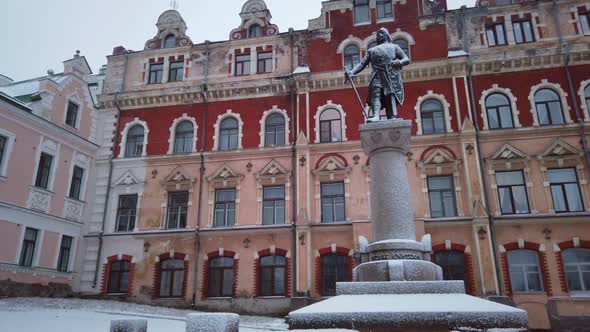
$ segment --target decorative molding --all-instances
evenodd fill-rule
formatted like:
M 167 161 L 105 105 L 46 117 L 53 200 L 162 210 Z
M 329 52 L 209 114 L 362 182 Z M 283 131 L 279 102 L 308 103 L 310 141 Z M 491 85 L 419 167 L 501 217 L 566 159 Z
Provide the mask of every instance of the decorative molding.
M 178 125 L 185 121 L 189 121 L 193 126 L 193 141 L 191 153 L 197 153 L 197 138 L 198 126 L 196 121 L 194 117 L 190 117 L 184 112 L 181 117 L 174 119 L 173 123 L 169 129 L 170 136 L 168 142 L 169 142 L 168 155 L 174 154 L 175 140 L 176 133 L 176 129 Z
M 147 41 L 144 48 L 146 50 L 153 50 L 162 48 L 165 38 L 171 34 L 176 37 L 176 43 L 175 47 L 191 46 L 193 44 L 190 38 L 186 33 L 187 27 L 185 22 L 178 11 L 174 10 L 168 10 L 161 14 L 156 25 L 158 29 L 158 32 L 155 37 Z
M 260 142 L 259 147 L 265 147 L 266 143 L 266 121 L 268 117 L 274 114 L 280 114 L 284 117 L 285 123 L 285 145 L 290 145 L 290 139 L 289 141 L 290 133 L 290 119 L 286 111 L 287 110 L 279 109 L 277 105 L 273 105 L 272 109 L 268 110 L 264 112 L 261 119 L 259 123 L 261 129 L 259 133 L 260 138 Z
M 219 115 L 215 124 L 214 125 L 214 144 L 213 151 L 219 151 L 219 140 L 220 128 L 222 121 L 230 117 L 234 117 L 238 122 L 238 150 L 243 148 L 242 144 L 243 134 L 243 122 L 239 113 L 234 113 L 231 109 L 227 109 L 225 113 Z
M 30 190 L 29 197 L 27 201 L 27 207 L 34 210 L 40 211 L 45 213 L 49 213 L 51 208 L 51 200 L 54 194 L 55 193 L 36 187 L 32 186 Z
M 416 113 L 417 135 L 423 135 L 422 121 L 421 116 L 421 111 L 422 103 L 427 101 L 430 99 L 434 99 L 438 101 L 442 104 L 445 117 L 445 125 L 447 133 L 452 133 L 453 131 L 451 123 L 452 123 L 452 117 L 449 109 L 450 105 L 445 98 L 444 95 L 438 94 L 433 93 L 433 90 L 429 90 L 426 95 L 424 95 L 418 98 L 416 105 L 414 109 Z
M 83 220 L 82 219 L 85 203 L 66 197 L 64 205 L 63 217 L 66 219 L 75 221 L 79 222 Z
M 148 127 L 147 122 L 143 121 L 136 117 L 133 121 L 126 123 L 121 133 L 121 142 L 119 145 L 119 153 L 118 158 L 125 158 L 127 138 L 127 135 L 130 129 L 137 125 L 141 125 L 144 129 L 144 138 L 142 154 L 141 156 L 143 157 L 147 156 L 147 150 L 149 131 Z
M 549 82 L 548 79 L 542 79 L 540 83 L 531 87 L 531 89 L 528 98 L 530 102 L 531 108 L 530 110 L 533 117 L 533 126 L 540 126 L 537 113 L 535 99 L 535 94 L 540 90 L 545 88 L 550 89 L 554 91 L 559 95 L 563 114 L 565 123 L 569 124 L 573 123 L 570 113 L 570 108 L 567 102 L 567 93 L 562 89 L 560 84 L 557 84 Z
M 342 140 L 343 142 L 348 141 L 346 133 L 347 126 L 346 123 L 346 114 L 343 109 L 341 105 L 332 103 L 332 100 L 328 100 L 325 105 L 319 106 L 314 116 L 315 122 L 315 143 L 320 143 L 320 117 L 323 111 L 329 109 L 333 109 L 337 110 L 340 114 L 341 118 L 341 124 Z
M 586 89 L 590 90 L 590 79 L 581 82 L 578 94 L 580 96 L 581 106 L 584 112 L 584 121 L 589 122 L 590 122 L 590 111 L 589 107 L 590 107 L 589 102 L 586 101 L 586 98 L 590 98 L 590 92 L 589 90 L 586 94 L 585 92 L 585 88 Z
M 346 47 L 350 46 L 351 45 L 357 46 L 360 52 L 362 48 L 367 49 L 363 47 L 364 41 L 359 38 L 352 35 L 350 35 L 340 43 L 337 49 L 337 54 L 343 54 Z
M 518 128 L 522 127 L 519 118 L 520 113 L 517 107 L 517 98 L 512 94 L 511 89 L 502 88 L 497 84 L 493 84 L 491 88 L 483 91 L 480 99 L 481 115 L 483 120 L 484 126 L 486 130 L 490 129 L 488 121 L 487 108 L 486 103 L 486 99 L 491 95 L 497 93 L 501 94 L 507 97 L 509 101 L 510 105 L 514 128 Z

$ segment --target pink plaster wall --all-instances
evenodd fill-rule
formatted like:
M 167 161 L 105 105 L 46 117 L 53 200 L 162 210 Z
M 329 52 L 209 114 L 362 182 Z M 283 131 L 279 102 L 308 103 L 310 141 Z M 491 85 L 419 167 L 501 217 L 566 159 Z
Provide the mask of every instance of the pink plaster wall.
M 59 234 L 57 233 L 46 231 L 44 236 L 43 245 L 41 249 L 42 250 L 37 253 L 40 254 L 39 266 L 45 268 L 53 269 L 57 266 L 55 266 L 56 251 L 58 246 Z
M 18 225 L 16 224 L 0 220 L 0 262 L 13 263 L 16 257 L 18 245 L 19 233 L 20 230 Z

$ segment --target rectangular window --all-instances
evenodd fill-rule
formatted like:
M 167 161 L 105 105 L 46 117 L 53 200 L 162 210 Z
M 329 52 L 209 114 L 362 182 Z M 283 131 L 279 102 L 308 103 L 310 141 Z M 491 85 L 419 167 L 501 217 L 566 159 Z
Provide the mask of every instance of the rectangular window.
M 555 213 L 578 212 L 582 212 L 584 208 L 582 201 L 578 179 L 575 168 L 565 168 L 561 169 L 551 169 L 547 171 L 553 200 Z
M 240 55 L 236 56 L 235 63 L 235 76 L 239 76 L 248 75 L 250 74 L 250 65 L 251 59 L 250 54 L 245 54 L 247 55 Z
M 587 35 L 589 35 L 590 33 L 590 13 L 582 13 L 584 14 L 579 14 L 579 19 L 582 31 L 582 34 Z
M 377 0 L 376 6 L 377 18 L 378 20 L 382 19 L 393 18 L 393 9 L 391 0 Z
M 32 266 L 35 253 L 36 245 L 38 234 L 38 230 L 31 228 L 26 228 L 22 246 L 20 261 L 20 266 L 30 267 Z
M 504 28 L 504 24 L 502 23 L 497 23 L 499 24 L 494 24 L 486 26 L 486 35 L 488 42 L 488 46 L 496 46 L 507 45 L 506 40 Z
M 428 187 L 430 202 L 431 214 L 432 218 L 441 218 L 456 217 L 457 215 L 455 191 L 454 181 L 452 176 L 435 176 L 428 178 Z
M 73 238 L 68 236 L 63 236 L 60 248 L 58 260 L 57 270 L 63 272 L 67 272 L 68 270 L 71 252 L 73 240 Z
M 71 183 L 69 195 L 69 197 L 78 200 L 80 200 L 82 184 L 83 180 L 84 169 L 81 168 L 77 166 L 74 166 Z
M 36 187 L 39 187 L 44 189 L 48 189 L 53 157 L 42 152 L 39 161 L 36 179 L 35 184 Z
M 271 187 L 264 187 L 263 192 L 263 225 L 285 224 L 285 186 L 273 186 Z
M 117 223 L 116 232 L 126 232 L 133 231 L 135 227 L 138 197 L 137 193 L 132 195 L 123 195 L 119 196 L 118 208 L 117 213 Z
M 169 77 L 168 81 L 171 82 L 181 81 L 183 80 L 184 66 L 184 62 L 174 62 L 170 63 L 169 73 Z
M 0 135 L 0 169 L 1 171 L 4 160 L 4 157 L 6 153 L 8 142 L 8 138 L 4 136 Z
M 354 3 L 354 19 L 355 23 L 370 23 L 370 15 L 369 0 L 355 0 Z
M 513 28 L 515 40 L 517 44 L 523 43 L 534 42 L 534 34 L 532 28 L 531 22 L 527 20 L 528 21 L 519 21 L 513 22 Z
M 528 199 L 523 173 L 522 171 L 510 171 L 506 172 L 496 172 L 496 179 L 500 204 L 501 212 L 503 214 L 526 214 L 530 212 L 529 208 Z
M 214 223 L 214 227 L 230 227 L 235 224 L 236 194 L 236 189 L 224 189 L 222 190 L 217 190 L 215 194 L 215 206 Z
M 271 73 L 273 68 L 272 67 L 272 59 L 273 53 L 271 52 L 265 52 L 263 53 L 258 53 L 257 55 L 258 59 L 257 64 L 257 72 L 260 73 Z
M 345 221 L 345 197 L 344 182 L 338 182 L 334 183 L 321 183 L 321 215 L 322 223 L 329 223 Z
M 186 228 L 187 220 L 188 204 L 189 192 L 173 192 L 168 194 L 167 229 L 175 229 Z
M 163 69 L 163 64 L 152 64 L 151 66 L 150 64 L 149 75 L 148 84 L 155 84 L 162 83 Z
M 66 122 L 65 120 L 66 125 L 71 126 L 69 127 L 76 128 L 77 126 L 77 119 L 78 115 L 79 107 L 78 105 L 72 102 L 68 102 L 68 105 L 66 115 Z

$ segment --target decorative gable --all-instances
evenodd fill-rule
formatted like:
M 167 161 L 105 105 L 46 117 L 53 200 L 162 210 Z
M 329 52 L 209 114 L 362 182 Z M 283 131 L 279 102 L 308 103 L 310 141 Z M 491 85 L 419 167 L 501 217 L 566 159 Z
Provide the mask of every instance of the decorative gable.
M 456 162 L 456 158 L 448 150 L 441 148 L 435 148 L 426 155 L 421 164 L 428 165 L 440 165 L 454 163 Z
M 114 185 L 117 186 L 129 186 L 139 184 L 140 184 L 144 181 L 141 181 L 135 176 L 131 170 L 128 170 L 120 177 L 115 181 L 114 180 Z
M 160 182 L 164 185 L 177 184 L 188 184 L 196 182 L 195 178 L 189 176 L 182 167 L 178 166 L 165 178 Z
M 261 35 L 257 37 L 278 35 L 279 31 L 278 27 L 270 22 L 272 17 L 272 16 L 266 4 L 263 0 L 248 0 L 243 6 L 240 15 L 242 22 L 239 27 L 231 31 L 230 36 L 230 40 L 239 40 L 248 38 L 248 29 L 255 24 L 259 25 L 261 29 Z
M 316 168 L 312 171 L 314 175 L 325 174 L 346 174 L 350 173 L 351 169 L 348 165 L 347 161 L 341 156 L 337 154 L 328 154 L 319 159 L 316 164 Z
M 172 35 L 176 38 L 175 47 L 180 47 L 192 45 L 192 41 L 186 34 L 187 27 L 185 22 L 178 11 L 174 10 L 168 10 L 161 14 L 156 25 L 158 29 L 158 31 L 155 37 L 147 41 L 145 45 L 145 50 L 161 49 L 164 45 L 164 41 L 168 36 Z
M 527 159 L 529 158 L 526 153 L 523 152 L 509 144 L 505 144 L 490 157 L 490 159 L 495 160 L 500 160 L 504 161 L 509 160 L 523 159 Z
M 271 160 L 261 171 L 256 174 L 256 177 L 262 185 L 280 183 L 284 183 L 288 182 L 292 172 L 287 171 L 287 170 L 275 160 Z
M 215 186 L 227 187 L 228 186 L 236 186 L 240 182 L 243 177 L 244 176 L 234 171 L 233 169 L 226 165 L 223 166 L 206 179 Z
M 545 149 L 543 153 L 539 156 L 540 158 L 553 157 L 561 158 L 570 155 L 580 156 L 580 152 L 575 148 L 561 139 L 562 138 L 557 138 L 554 142 Z

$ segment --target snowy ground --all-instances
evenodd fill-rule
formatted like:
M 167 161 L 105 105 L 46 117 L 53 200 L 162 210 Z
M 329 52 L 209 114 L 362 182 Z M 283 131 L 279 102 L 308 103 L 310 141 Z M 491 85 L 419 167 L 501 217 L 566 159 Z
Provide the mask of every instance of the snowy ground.
M 185 326 L 184 317 L 192 311 L 156 307 L 111 301 L 68 299 L 14 298 L 0 300 L 0 332 L 109 332 L 110 320 L 119 319 L 148 319 L 148 332 L 185 332 Z M 240 332 L 287 331 L 287 326 L 282 319 L 248 316 L 240 316 Z

